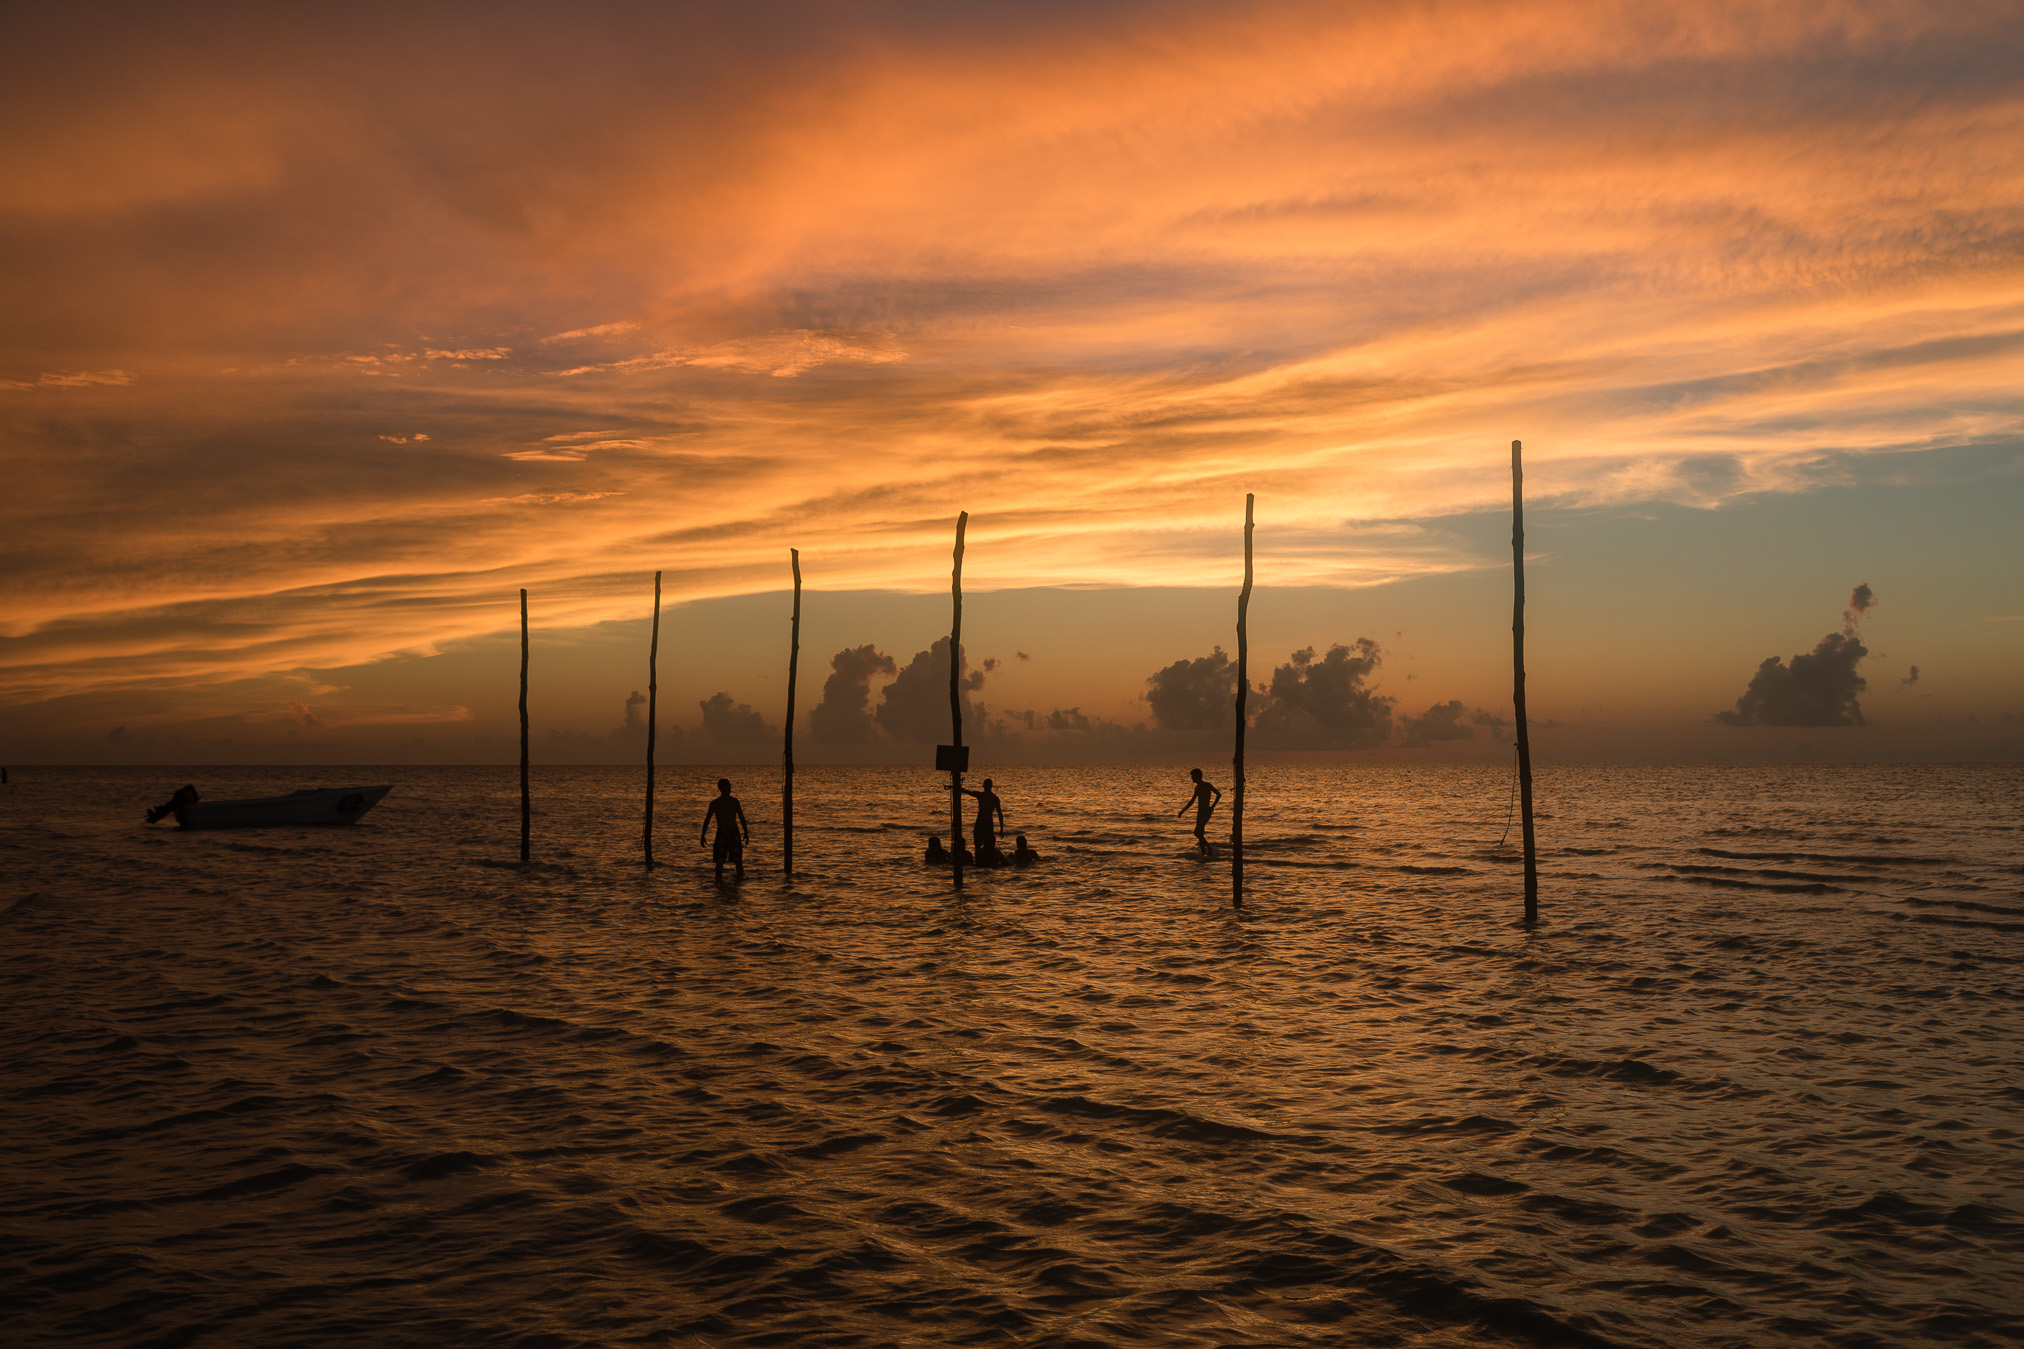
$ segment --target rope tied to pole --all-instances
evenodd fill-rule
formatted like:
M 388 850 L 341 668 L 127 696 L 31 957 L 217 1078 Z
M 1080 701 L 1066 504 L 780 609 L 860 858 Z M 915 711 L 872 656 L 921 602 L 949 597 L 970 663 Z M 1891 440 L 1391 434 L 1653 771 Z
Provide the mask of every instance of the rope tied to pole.
M 1515 818 L 1519 783 L 1519 769 L 1515 744 L 1512 765 L 1512 774 L 1510 788 L 1509 805 L 1507 811 L 1507 822 L 1496 846 L 1500 848 L 1504 846 Z

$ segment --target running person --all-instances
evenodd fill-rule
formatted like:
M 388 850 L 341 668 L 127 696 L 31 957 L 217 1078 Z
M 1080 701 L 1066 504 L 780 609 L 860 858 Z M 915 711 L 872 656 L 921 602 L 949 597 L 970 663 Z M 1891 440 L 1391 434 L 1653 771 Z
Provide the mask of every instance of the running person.
M 1214 850 L 1207 837 L 1206 830 L 1213 811 L 1220 800 L 1221 791 L 1205 780 L 1199 768 L 1189 771 L 1194 785 L 1192 798 L 1175 814 L 1182 815 L 1192 806 L 1197 813 L 1193 832 L 1205 857 L 1214 857 Z
M 749 832 L 740 802 L 731 793 L 732 784 L 729 779 L 718 779 L 719 796 L 709 804 L 698 842 L 707 840 L 712 822 L 718 826 L 713 848 L 716 881 L 721 884 L 724 865 L 728 859 L 735 868 L 734 880 L 742 881 L 743 872 L 742 859 L 744 844 L 749 841 Z

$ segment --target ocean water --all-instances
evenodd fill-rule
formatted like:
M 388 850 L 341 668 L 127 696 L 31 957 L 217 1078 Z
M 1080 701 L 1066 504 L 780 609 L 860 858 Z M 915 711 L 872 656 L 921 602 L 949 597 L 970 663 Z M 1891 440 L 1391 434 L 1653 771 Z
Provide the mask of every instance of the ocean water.
M 1191 858 L 1182 768 L 1008 768 L 996 774 L 1011 821 L 1048 859 L 1028 873 L 972 873 L 964 894 L 914 858 L 947 802 L 926 770 L 806 767 L 798 776 L 797 875 L 779 876 L 776 776 L 733 769 L 756 835 L 742 887 L 714 886 L 697 835 L 716 770 L 662 770 L 660 869 L 640 868 L 637 769 L 538 769 L 534 865 L 519 869 L 513 769 L 21 771 L 0 796 L 0 1338 L 17 1345 L 1050 1345 L 2019 1345 L 2024 1333 L 2024 767 L 1540 767 L 1541 924 L 1523 928 L 1506 769 L 1259 766 L 1252 773 L 1248 904 L 1230 907 L 1227 864 Z M 394 793 L 356 828 L 188 834 L 138 817 L 186 779 L 213 797 L 391 780 Z

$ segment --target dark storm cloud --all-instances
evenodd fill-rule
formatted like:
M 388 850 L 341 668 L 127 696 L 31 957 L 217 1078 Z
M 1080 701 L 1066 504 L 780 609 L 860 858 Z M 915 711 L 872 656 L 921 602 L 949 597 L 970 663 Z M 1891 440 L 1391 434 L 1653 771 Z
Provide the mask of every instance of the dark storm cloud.
M 1262 743 L 1309 748 L 1369 748 L 1383 743 L 1391 735 L 1391 699 L 1375 693 L 1365 685 L 1382 659 L 1380 647 L 1367 636 L 1348 646 L 1334 644 L 1318 662 L 1312 647 L 1293 653 L 1288 663 L 1275 668 L 1268 690 L 1267 704 L 1256 720 Z
M 1460 700 L 1451 700 L 1445 703 L 1435 703 L 1421 716 L 1403 718 L 1405 734 L 1403 744 L 1410 748 L 1425 747 L 1438 742 L 1465 740 L 1473 738 L 1473 727 L 1462 723 L 1467 710 Z
M 1907 677 L 1901 681 L 1901 687 L 1907 687 L 1916 684 L 1920 677 L 1920 668 L 1916 665 L 1911 665 Z
M 879 726 L 895 740 L 918 743 L 943 743 L 951 732 L 949 694 L 950 667 L 948 638 L 938 639 L 929 650 L 918 652 L 884 690 L 875 717 Z M 984 687 L 984 674 L 972 670 L 963 677 L 963 707 L 966 724 L 983 710 L 972 705 L 968 694 Z
M 817 741 L 840 745 L 857 745 L 872 740 L 878 731 L 871 713 L 869 682 L 874 675 L 893 676 L 897 670 L 894 660 L 870 644 L 839 650 L 831 659 L 832 670 L 824 685 L 821 698 L 809 715 L 810 732 Z
M 1869 653 L 1858 637 L 1848 633 L 1830 633 L 1823 637 L 1812 652 L 1794 655 L 1789 666 L 1777 657 L 1765 658 L 1733 710 L 1716 713 L 1717 720 L 1732 726 L 1776 726 L 1831 727 L 1864 725 L 1864 719 L 1858 699 L 1868 682 L 1857 672 L 1860 661 Z
M 777 738 L 780 733 L 748 704 L 736 703 L 728 693 L 721 691 L 698 703 L 702 714 L 700 734 L 711 743 L 724 746 L 743 746 L 758 745 Z
M 1871 588 L 1866 582 L 1855 586 L 1851 593 L 1848 607 L 1844 614 L 1844 621 L 1852 625 L 1866 616 L 1877 604 L 1877 598 Z
M 1145 699 L 1151 708 L 1155 725 L 1162 730 L 1207 730 L 1228 726 L 1233 722 L 1236 681 L 1235 666 L 1219 645 L 1208 656 L 1179 660 L 1147 677 Z
M 643 730 L 645 725 L 644 716 L 648 701 L 646 697 L 637 690 L 632 690 L 625 702 L 623 728 L 629 731 L 636 730 Z

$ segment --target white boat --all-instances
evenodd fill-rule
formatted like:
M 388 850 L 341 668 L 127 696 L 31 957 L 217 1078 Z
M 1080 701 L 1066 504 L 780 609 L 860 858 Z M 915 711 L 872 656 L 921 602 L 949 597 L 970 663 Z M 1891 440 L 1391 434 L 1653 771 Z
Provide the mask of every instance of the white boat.
M 184 788 L 160 813 L 173 814 L 180 826 L 187 829 L 350 824 L 360 818 L 390 791 L 390 785 L 329 788 L 305 788 L 281 797 L 212 801 L 200 800 L 192 789 Z M 161 817 L 151 810 L 150 822 Z

